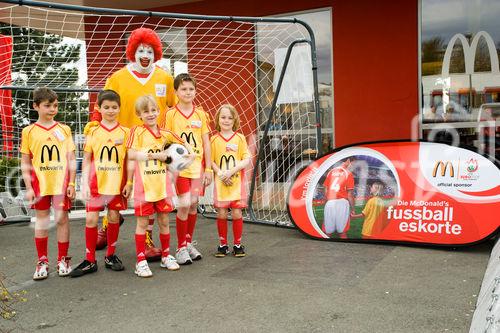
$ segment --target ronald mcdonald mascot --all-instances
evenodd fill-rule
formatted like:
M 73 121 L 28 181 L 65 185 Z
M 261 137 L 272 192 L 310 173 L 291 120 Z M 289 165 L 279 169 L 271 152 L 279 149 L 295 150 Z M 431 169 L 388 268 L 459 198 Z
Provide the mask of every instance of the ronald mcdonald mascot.
M 115 91 L 120 95 L 121 105 L 118 121 L 122 125 L 130 128 L 143 124 L 135 112 L 135 102 L 138 97 L 149 94 L 155 97 L 160 108 L 160 120 L 170 106 L 175 106 L 176 100 L 173 83 L 173 78 L 167 71 L 155 66 L 155 62 L 162 58 L 162 48 L 161 41 L 158 36 L 153 30 L 146 28 L 140 28 L 133 31 L 129 38 L 126 50 L 126 55 L 130 63 L 114 73 L 107 80 L 104 89 L 110 89 Z M 149 226 L 146 237 L 146 259 L 151 260 L 159 260 L 161 256 L 161 250 L 155 247 L 152 240 L 152 230 L 155 218 L 150 217 Z M 103 218 L 103 227 L 98 232 L 97 250 L 106 247 L 107 231 L 107 219 Z M 98 124 L 101 119 L 100 113 L 95 109 L 91 116 L 91 121 L 86 126 L 84 133 L 88 133 L 90 129 Z

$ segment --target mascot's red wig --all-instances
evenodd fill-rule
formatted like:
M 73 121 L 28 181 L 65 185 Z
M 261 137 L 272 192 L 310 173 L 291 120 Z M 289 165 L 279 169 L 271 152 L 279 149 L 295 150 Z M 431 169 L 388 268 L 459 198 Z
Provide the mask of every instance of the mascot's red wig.
M 157 34 L 152 30 L 148 28 L 138 28 L 132 32 L 129 38 L 126 50 L 127 57 L 131 62 L 135 62 L 135 53 L 137 49 L 140 44 L 145 44 L 149 45 L 153 48 L 154 52 L 154 61 L 156 62 L 162 58 L 162 46 L 161 41 Z

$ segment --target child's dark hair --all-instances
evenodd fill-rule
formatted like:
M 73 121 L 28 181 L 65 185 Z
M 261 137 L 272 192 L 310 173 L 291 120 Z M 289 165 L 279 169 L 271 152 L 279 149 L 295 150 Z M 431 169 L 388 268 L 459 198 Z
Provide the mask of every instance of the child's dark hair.
M 40 105 L 43 101 L 47 101 L 50 103 L 52 103 L 58 99 L 57 95 L 54 91 L 49 88 L 45 87 L 37 87 L 33 92 L 33 103 L 36 105 Z
M 113 90 L 109 90 L 102 90 L 98 95 L 97 100 L 97 104 L 100 108 L 104 100 L 115 102 L 117 102 L 118 106 L 121 106 L 120 95 L 119 97 L 118 93 Z
M 174 80 L 174 90 L 177 90 L 182 83 L 185 82 L 191 82 L 196 90 L 196 82 L 194 78 L 190 75 L 186 73 L 182 73 L 182 74 L 177 75 Z

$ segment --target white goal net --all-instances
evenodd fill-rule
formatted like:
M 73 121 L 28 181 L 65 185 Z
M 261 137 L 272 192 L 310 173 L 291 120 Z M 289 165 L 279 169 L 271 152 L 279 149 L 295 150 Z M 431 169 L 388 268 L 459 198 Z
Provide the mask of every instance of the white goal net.
M 22 199 L 22 184 L 18 167 L 20 135 L 22 128 L 36 120 L 36 114 L 32 108 L 31 91 L 38 86 L 46 86 L 55 90 L 59 97 L 59 112 L 57 120 L 67 124 L 72 128 L 78 148 L 77 157 L 81 157 L 83 142 L 82 132 L 99 91 L 110 75 L 127 64 L 125 52 L 128 37 L 135 28 L 146 27 L 158 32 L 163 44 L 163 58 L 156 64 L 174 75 L 187 71 L 197 79 L 196 104 L 201 106 L 213 117 L 221 104 L 229 103 L 235 106 L 241 117 L 241 132 L 245 135 L 254 159 L 246 174 L 252 214 L 247 216 L 259 221 L 286 225 L 290 224 L 286 209 L 286 197 L 290 183 L 296 171 L 316 156 L 322 144 L 319 134 L 319 119 L 316 113 L 314 62 L 311 52 L 311 35 L 304 25 L 291 19 L 263 19 L 192 16 L 160 13 L 147 13 L 64 6 L 45 7 L 39 3 L 24 1 L 22 7 L 10 1 L 0 1 L 0 110 L 1 114 L 0 189 L 0 217 L 5 218 L 30 213 Z M 212 189 L 208 188 L 201 202 L 207 214 L 212 212 Z M 9 213 L 4 209 L 15 205 L 19 208 Z M 282 82 L 278 81 L 285 65 L 286 69 Z M 288 60 L 286 56 L 289 48 L 293 48 Z M 281 89 L 277 95 L 278 85 Z

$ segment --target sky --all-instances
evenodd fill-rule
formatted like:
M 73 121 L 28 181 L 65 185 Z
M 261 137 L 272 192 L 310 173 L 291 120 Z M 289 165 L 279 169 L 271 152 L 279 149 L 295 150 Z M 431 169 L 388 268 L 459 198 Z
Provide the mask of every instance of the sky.
M 464 34 L 468 32 L 473 33 L 484 30 L 491 35 L 496 44 L 500 42 L 500 0 L 422 0 L 422 42 L 436 36 L 441 36 L 446 43 L 455 33 L 460 33 Z

